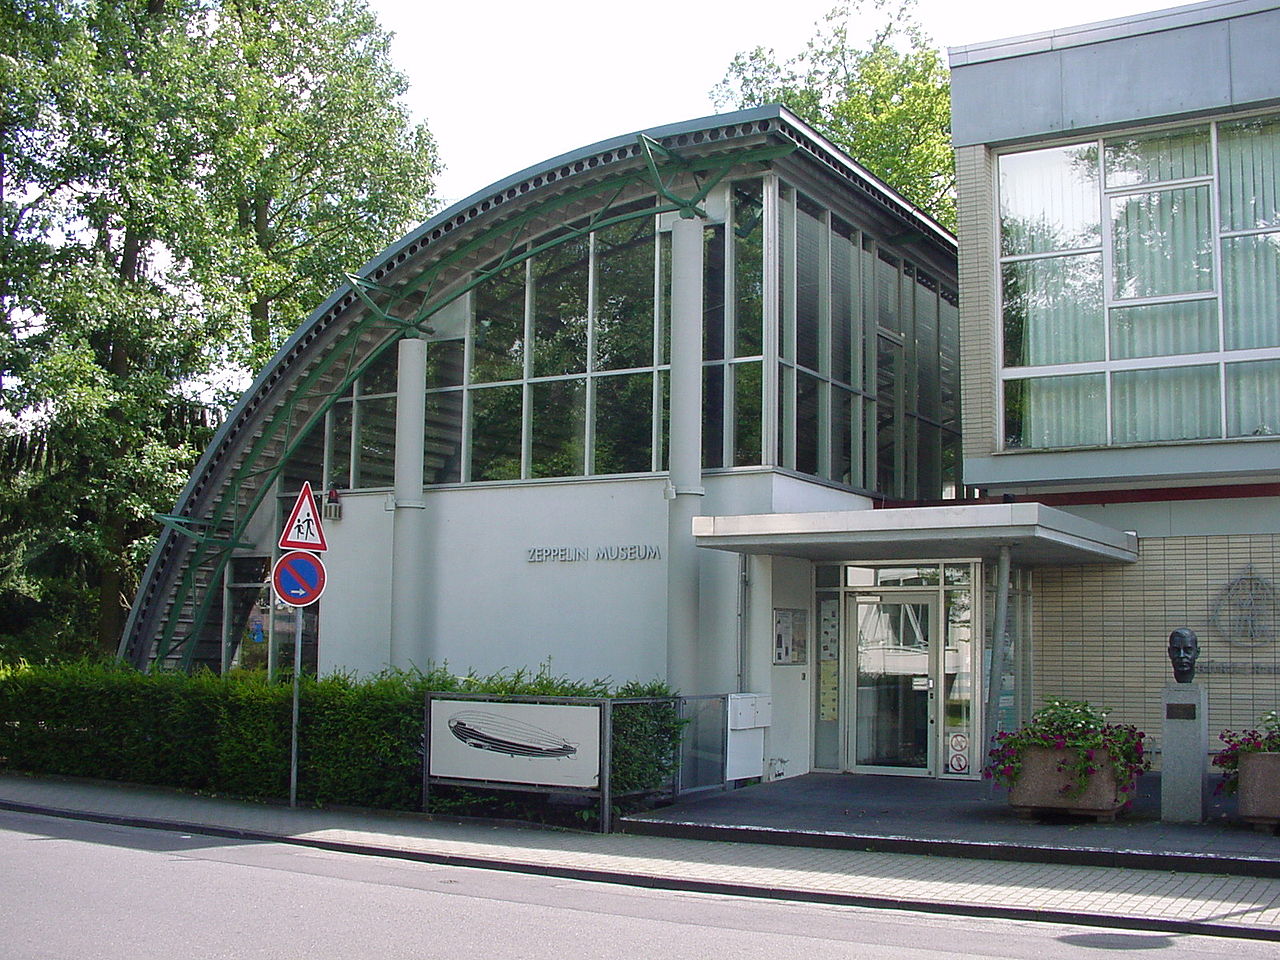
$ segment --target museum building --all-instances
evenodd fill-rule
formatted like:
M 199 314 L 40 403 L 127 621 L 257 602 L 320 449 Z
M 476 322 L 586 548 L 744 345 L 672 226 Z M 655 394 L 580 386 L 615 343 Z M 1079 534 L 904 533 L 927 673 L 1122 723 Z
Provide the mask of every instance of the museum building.
M 666 678 L 684 694 L 756 693 L 761 753 L 742 773 L 770 778 L 821 770 L 977 777 L 987 732 L 1015 724 L 1045 695 L 1082 697 L 1157 732 L 1167 632 L 1185 624 L 1200 633 L 1214 725 L 1239 725 L 1277 703 L 1276 580 L 1280 528 L 1280 80 L 1268 75 L 1267 45 L 1280 40 L 1280 7 L 1241 0 L 1213 3 L 951 51 L 961 245 L 939 226 L 782 107 L 770 106 L 658 128 L 585 147 L 515 174 L 444 211 L 376 257 L 308 317 L 249 389 L 204 454 L 161 534 L 128 622 L 120 653 L 141 667 L 276 665 L 291 659 L 295 620 L 271 600 L 268 580 L 282 526 L 305 482 L 317 489 L 328 577 L 322 600 L 301 610 L 304 663 L 320 673 L 446 663 L 458 673 L 540 665 L 574 677 Z M 1179 70 L 1195 49 L 1201 70 Z

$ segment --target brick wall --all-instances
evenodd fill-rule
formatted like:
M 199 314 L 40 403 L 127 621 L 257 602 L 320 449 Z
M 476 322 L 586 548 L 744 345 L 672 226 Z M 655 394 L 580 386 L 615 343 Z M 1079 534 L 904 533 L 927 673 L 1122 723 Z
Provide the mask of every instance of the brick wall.
M 1208 687 L 1211 747 L 1222 729 L 1253 727 L 1259 714 L 1280 706 L 1280 639 L 1250 647 L 1229 642 L 1209 623 L 1213 610 L 1228 585 L 1252 567 L 1252 574 L 1275 587 L 1280 579 L 1280 534 L 1143 538 L 1138 563 L 1130 565 L 1097 565 L 1037 569 L 1033 576 L 1033 692 L 1036 705 L 1053 696 L 1087 700 L 1110 710 L 1112 720 L 1136 723 L 1158 746 L 1161 727 L 1161 692 L 1173 676 L 1165 653 L 1169 631 L 1187 625 L 1198 633 L 1202 650 L 1195 681 Z M 1275 602 L 1270 604 L 1265 619 L 1274 638 L 1280 626 Z M 1224 667 L 1235 672 L 1210 672 Z
M 960 323 L 963 447 L 965 457 L 987 456 L 995 451 L 999 428 L 996 397 L 998 366 L 996 328 L 998 302 L 996 284 L 997 249 L 993 160 L 989 151 L 980 145 L 956 149 L 959 243 Z

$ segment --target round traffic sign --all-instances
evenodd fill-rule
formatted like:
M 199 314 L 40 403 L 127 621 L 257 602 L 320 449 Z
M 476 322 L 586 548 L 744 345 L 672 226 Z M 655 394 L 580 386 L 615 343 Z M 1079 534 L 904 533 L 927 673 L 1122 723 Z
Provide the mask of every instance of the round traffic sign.
M 293 551 L 282 556 L 273 567 L 272 582 L 277 598 L 282 602 L 295 607 L 307 606 L 317 601 L 323 593 L 326 583 L 326 572 L 322 560 L 314 554 L 301 551 Z

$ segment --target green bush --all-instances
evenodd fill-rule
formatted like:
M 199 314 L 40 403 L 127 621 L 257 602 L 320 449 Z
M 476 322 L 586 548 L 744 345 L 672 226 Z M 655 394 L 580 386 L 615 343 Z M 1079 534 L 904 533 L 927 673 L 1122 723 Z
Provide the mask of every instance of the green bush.
M 263 672 L 142 674 L 124 664 L 84 662 L 44 666 L 0 666 L 0 768 L 160 785 L 278 801 L 288 797 L 292 699 L 291 683 L 269 681 Z M 421 806 L 421 753 L 424 699 L 427 692 L 632 698 L 672 696 L 664 682 L 632 683 L 611 690 L 605 681 L 579 681 L 552 675 L 545 665 L 536 670 L 455 677 L 442 667 L 429 671 L 389 671 L 366 679 L 340 675 L 302 681 L 300 692 L 298 795 L 301 802 L 412 810 Z M 673 702 L 615 704 L 611 774 L 615 794 L 657 791 L 670 782 L 678 759 L 681 726 Z

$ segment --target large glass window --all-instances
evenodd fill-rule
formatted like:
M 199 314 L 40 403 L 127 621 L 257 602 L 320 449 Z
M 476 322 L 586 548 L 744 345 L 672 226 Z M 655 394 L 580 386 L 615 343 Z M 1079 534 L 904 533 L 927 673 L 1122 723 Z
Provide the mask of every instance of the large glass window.
M 670 268 L 660 261 L 659 237 L 651 199 L 613 208 L 611 215 L 642 214 L 592 232 L 583 225 L 565 241 L 504 268 L 491 263 L 472 293 L 469 378 L 461 386 L 469 408 L 470 468 L 466 473 L 440 472 L 435 482 L 510 480 L 640 472 L 654 470 L 654 372 L 667 326 L 655 308 L 669 309 L 661 278 Z M 434 438 L 436 447 L 461 441 L 452 421 Z M 441 397 L 455 383 L 440 382 Z M 623 376 L 618 371 L 645 371 Z
M 932 268 L 926 270 L 832 204 L 768 178 L 752 177 L 727 184 L 714 207 L 727 215 L 704 229 L 703 320 L 703 466 L 727 470 L 770 463 L 833 483 L 904 499 L 930 499 L 959 491 L 959 343 L 956 293 Z M 531 237 L 457 282 L 450 305 L 434 317 L 427 349 L 424 475 L 427 485 L 642 473 L 667 469 L 671 256 L 669 215 L 656 215 L 653 197 L 611 207 L 597 230 L 584 220 L 554 228 L 563 242 L 547 245 L 553 234 Z M 394 484 L 396 349 L 388 348 L 364 371 L 294 457 L 291 476 L 327 476 L 336 487 L 380 487 Z M 1037 319 L 1036 336 L 1046 336 L 1050 322 Z
M 704 284 L 703 467 L 714 468 L 757 465 L 764 462 L 761 438 L 763 407 L 761 368 L 764 304 L 763 182 L 757 179 L 734 183 L 730 190 L 730 219 L 725 225 L 710 225 L 705 229 Z
M 470 476 L 471 480 L 508 480 L 521 478 L 521 456 L 522 388 L 518 384 L 473 390 L 469 392 L 471 439 L 471 455 Z
M 1044 253 L 1094 247 L 1099 243 L 1098 177 L 1096 145 L 1085 145 L 1039 150 L 1001 157 L 1000 165 L 1001 250 L 1005 256 Z
M 1280 117 L 1261 117 L 1160 130 L 1004 155 L 999 158 L 1005 430 L 1006 448 L 1038 448 L 1179 441 L 1265 435 L 1280 413 L 1280 279 Z
M 398 353 L 393 345 L 382 350 L 350 388 L 308 432 L 285 463 L 282 475 L 283 491 L 297 491 L 304 480 L 320 488 L 389 487 L 394 483 L 395 429 L 395 395 Z
M 646 372 L 595 378 L 595 407 L 596 419 L 593 474 L 617 474 L 650 471 L 652 455 L 652 418 L 643 414 L 652 409 L 653 373 Z
M 652 221 L 646 218 L 622 223 L 597 232 L 595 256 L 596 270 L 596 305 L 594 335 L 594 370 L 617 370 L 652 366 L 654 361 L 653 336 L 654 296 L 654 242 Z
M 764 273 L 763 183 L 757 179 L 735 183 L 732 193 L 734 280 L 734 312 L 735 346 L 734 355 L 740 357 L 760 356 L 762 352 L 762 331 L 764 311 L 763 281 Z
M 531 477 L 561 477 L 584 475 L 584 437 L 586 390 L 586 380 L 581 378 L 537 382 L 530 385 L 531 439 Z
M 532 279 L 533 319 L 533 377 L 585 373 L 587 363 L 589 242 L 585 237 L 561 243 L 533 259 Z
M 486 264 L 464 301 L 465 337 L 432 343 L 428 350 L 426 477 L 428 484 L 642 473 L 666 468 L 666 367 L 669 362 L 671 255 L 670 234 L 652 212 L 655 201 L 651 198 L 611 208 L 609 220 L 628 213 L 640 215 L 593 230 L 585 222 L 565 227 L 566 241 L 530 255 L 527 246 L 512 249 L 509 261 Z M 729 184 L 727 222 L 709 224 L 705 232 L 704 309 L 704 466 L 715 468 L 762 463 L 765 182 L 757 178 Z
M 489 382 L 520 379 L 524 372 L 525 316 L 525 265 L 521 265 L 503 272 L 479 285 L 474 293 L 475 313 L 472 327 L 471 382 Z
M 934 499 L 958 494 L 959 348 L 957 298 L 954 291 L 856 225 L 800 191 L 783 185 L 779 197 L 779 337 L 777 447 L 780 466 L 835 482 L 906 500 Z M 943 457 L 950 457 L 951 467 L 944 470 Z
M 1059 257 L 1011 261 L 1003 267 L 1003 292 L 1005 308 L 1004 358 L 1007 366 L 1039 365 L 1102 359 L 1104 355 L 1102 298 L 1100 289 L 1101 255 L 1096 252 Z

